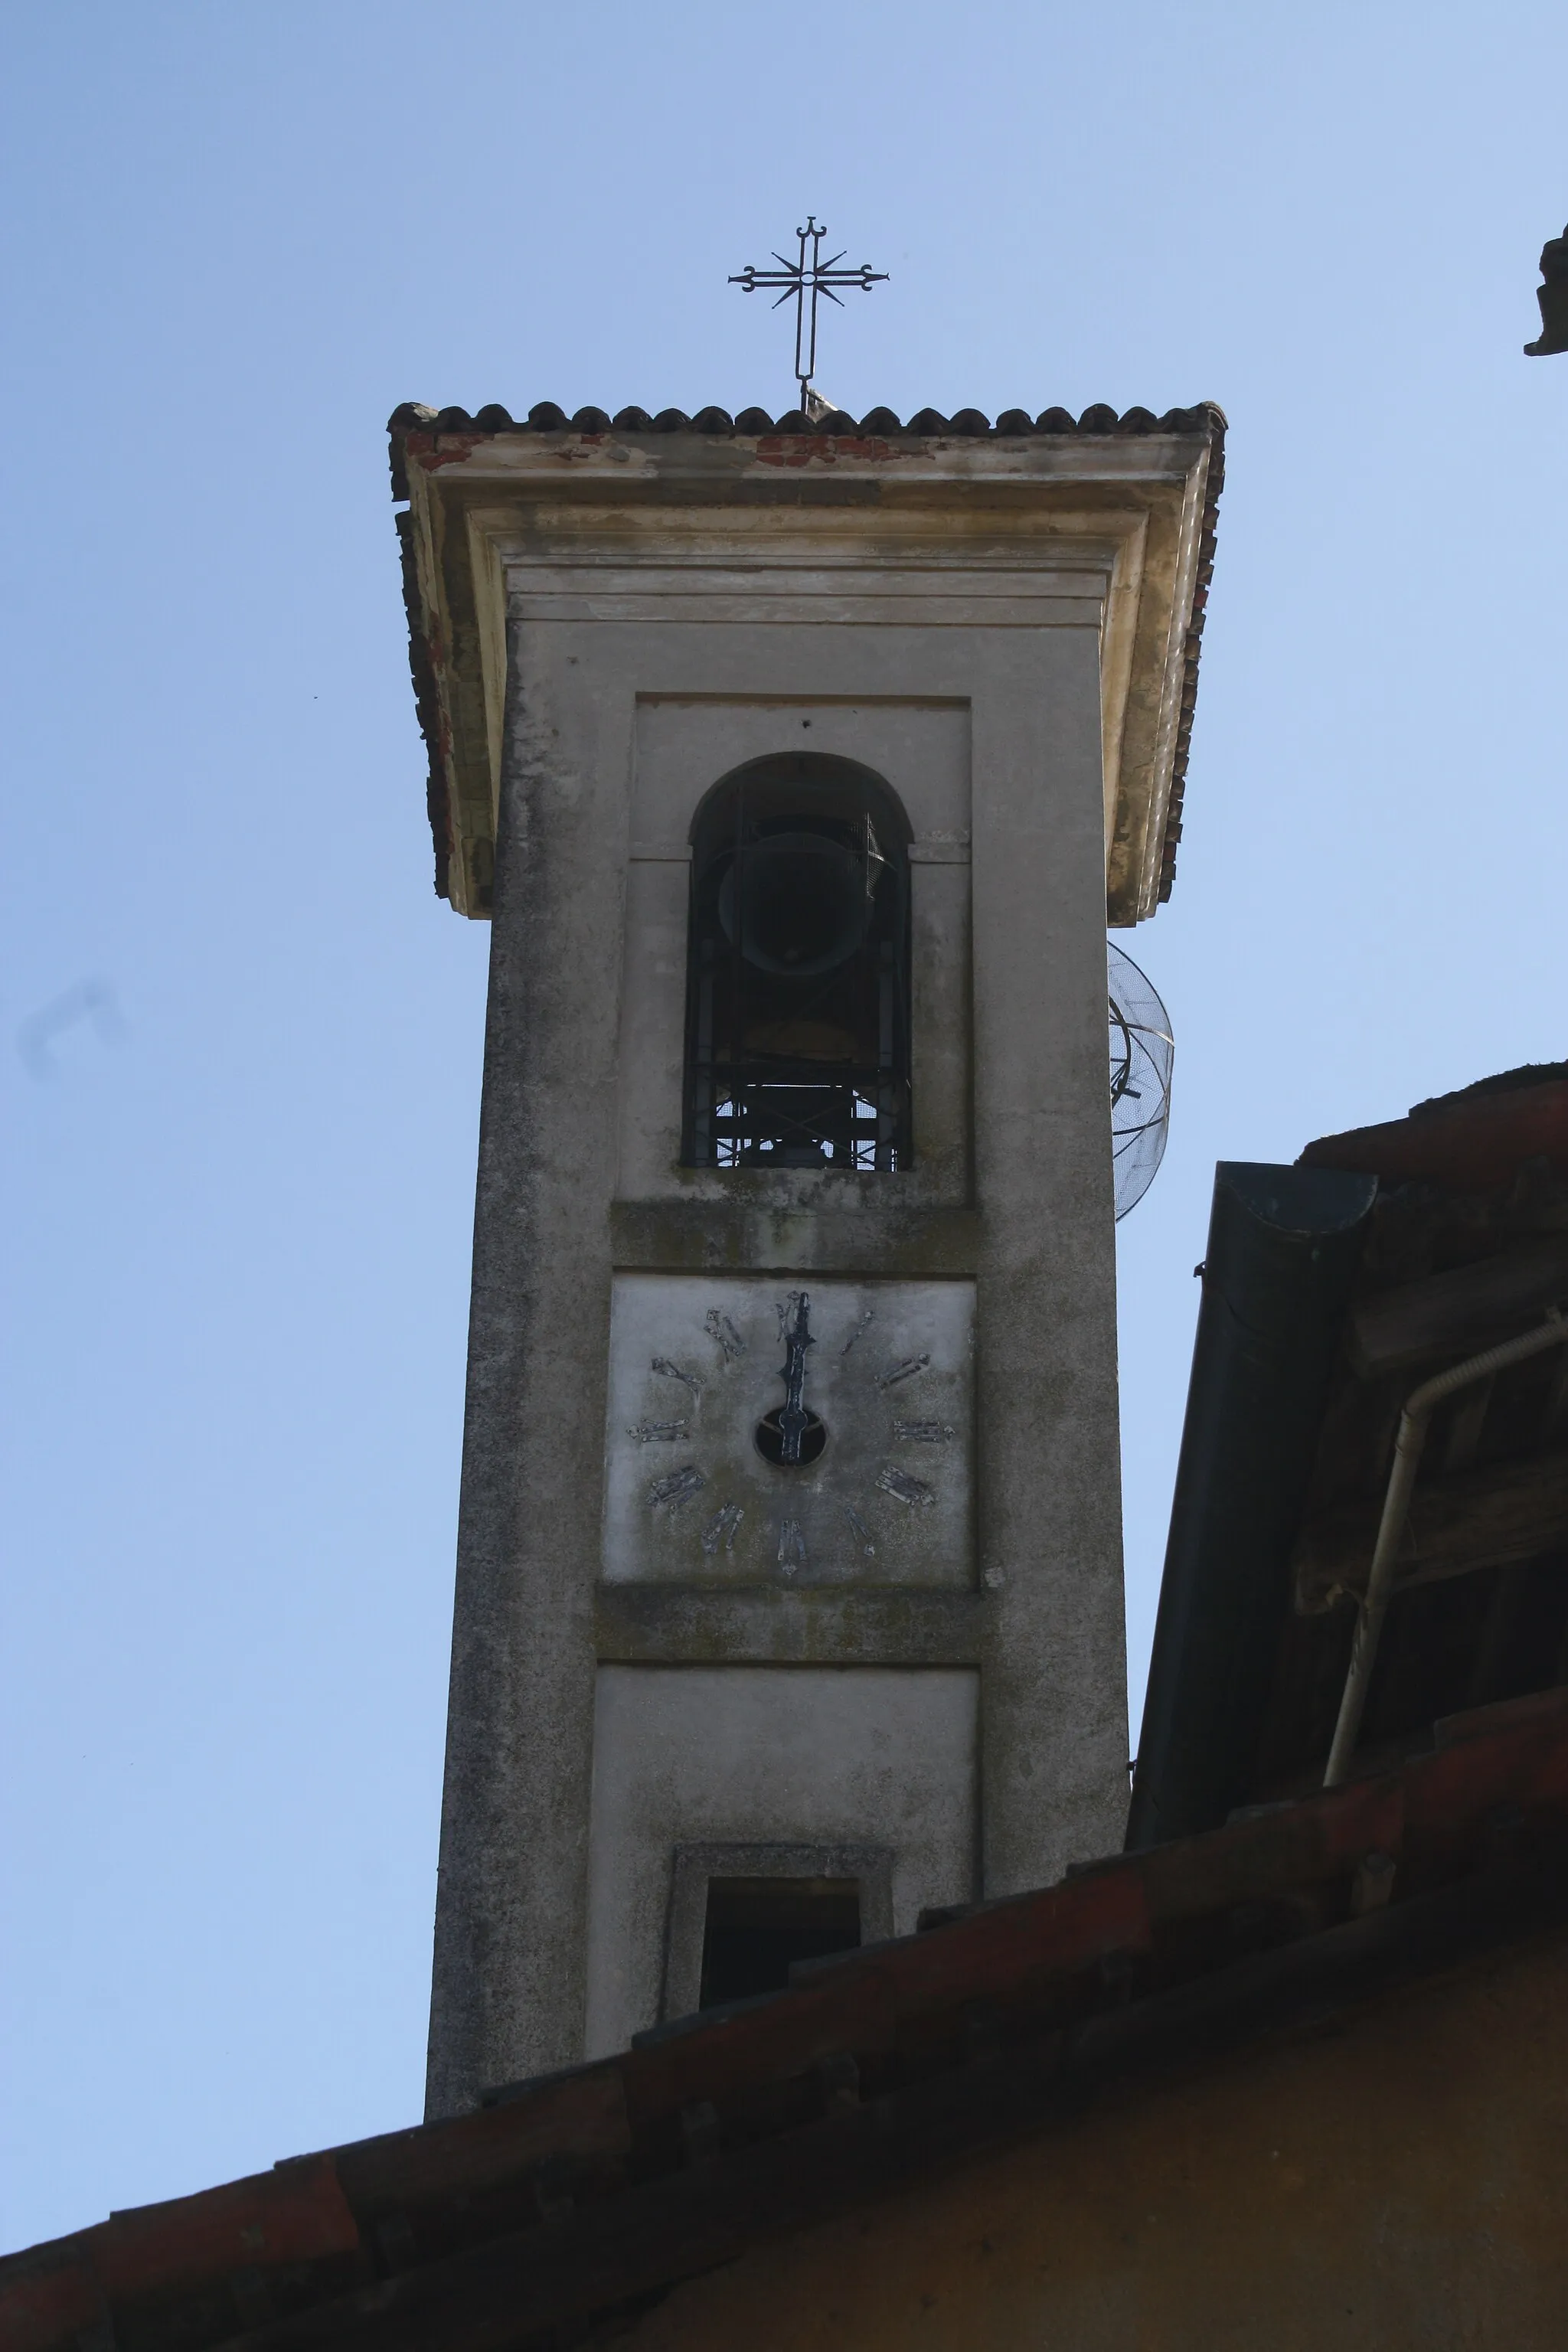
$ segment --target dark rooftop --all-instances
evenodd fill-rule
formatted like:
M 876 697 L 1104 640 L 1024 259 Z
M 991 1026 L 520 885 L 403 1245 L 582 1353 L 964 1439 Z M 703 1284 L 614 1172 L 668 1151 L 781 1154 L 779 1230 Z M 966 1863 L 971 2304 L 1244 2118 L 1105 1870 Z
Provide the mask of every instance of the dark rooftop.
M 1510 1071 L 1418 1106 L 1405 1118 L 1314 1140 L 1293 1167 L 1224 1163 L 1217 1169 L 1191 1378 L 1128 1838 L 1136 1846 L 1215 1826 L 1238 1803 L 1289 1799 L 1321 1782 L 1389 1481 L 1395 1432 L 1405 1400 L 1430 1377 L 1532 1329 L 1568 1303 L 1568 1068 L 1549 1063 Z M 1482 1379 L 1441 1405 L 1415 1489 L 1362 1730 L 1362 1769 L 1390 1764 L 1427 1738 L 1435 1717 L 1568 1683 L 1568 1349 L 1554 1349 Z

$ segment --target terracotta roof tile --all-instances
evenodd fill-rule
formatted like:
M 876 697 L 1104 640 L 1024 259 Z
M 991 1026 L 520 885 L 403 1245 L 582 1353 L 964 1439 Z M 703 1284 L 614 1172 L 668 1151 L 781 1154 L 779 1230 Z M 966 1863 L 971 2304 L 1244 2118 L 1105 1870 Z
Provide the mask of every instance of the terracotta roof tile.
M 610 416 L 603 409 L 584 406 L 570 416 L 557 404 L 542 401 L 518 421 L 500 404 L 489 404 L 473 415 L 458 404 L 437 410 L 414 403 L 400 404 L 389 420 L 389 431 L 498 432 L 695 431 L 702 434 L 748 436 L 805 428 L 830 436 L 957 433 L 963 435 L 1165 434 L 1224 433 L 1226 419 L 1214 403 L 1168 410 L 1159 417 L 1140 405 L 1121 413 L 1105 404 L 1094 404 L 1075 419 L 1066 408 L 1050 407 L 1033 419 L 1024 409 L 1005 410 L 994 424 L 976 408 L 963 408 L 950 417 L 931 407 L 921 408 L 905 424 L 889 408 L 877 406 L 858 420 L 848 411 L 831 410 L 814 419 L 795 409 L 777 416 L 753 406 L 735 415 L 714 404 L 691 415 L 671 406 L 652 417 L 641 407 L 628 406 Z

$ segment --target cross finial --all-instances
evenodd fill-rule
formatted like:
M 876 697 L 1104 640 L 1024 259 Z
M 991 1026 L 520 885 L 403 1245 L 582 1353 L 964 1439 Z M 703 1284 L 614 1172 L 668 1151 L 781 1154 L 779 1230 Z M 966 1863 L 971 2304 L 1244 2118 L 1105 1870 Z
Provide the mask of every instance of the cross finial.
M 800 406 L 810 415 L 811 382 L 816 371 L 817 305 L 820 295 L 839 303 L 838 286 L 853 286 L 868 292 L 874 283 L 886 281 L 889 273 L 874 271 L 868 263 L 843 270 L 843 251 L 822 263 L 819 247 L 827 231 L 809 215 L 805 228 L 797 228 L 800 257 L 793 264 L 775 252 L 772 257 L 781 265 L 777 270 L 758 270 L 752 264 L 728 280 L 749 293 L 761 289 L 782 288 L 773 308 L 793 299 L 796 308 L 795 373 L 800 385 Z M 808 263 L 807 244 L 812 248 Z

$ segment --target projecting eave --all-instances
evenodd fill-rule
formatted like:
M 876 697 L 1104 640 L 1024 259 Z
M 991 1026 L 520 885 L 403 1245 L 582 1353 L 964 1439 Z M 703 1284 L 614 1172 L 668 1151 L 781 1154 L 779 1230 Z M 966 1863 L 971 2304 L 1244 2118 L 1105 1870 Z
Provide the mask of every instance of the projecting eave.
M 533 409 L 521 425 L 501 410 L 399 408 L 391 419 L 391 456 L 403 553 L 416 698 L 427 751 L 437 890 L 465 915 L 489 914 L 505 699 L 507 598 L 504 554 L 549 511 L 558 559 L 566 560 L 561 517 L 572 510 L 570 562 L 701 566 L 742 534 L 766 530 L 771 572 L 911 558 L 963 574 L 1058 566 L 1071 551 L 1100 563 L 1105 580 L 1101 621 L 1102 725 L 1108 922 L 1121 928 L 1146 919 L 1170 894 L 1180 833 L 1204 612 L 1212 571 L 1226 422 L 1207 403 L 1155 418 L 1149 411 L 1007 412 L 994 425 L 972 409 L 949 419 L 923 410 L 905 425 L 887 409 L 860 419 L 668 412 Z

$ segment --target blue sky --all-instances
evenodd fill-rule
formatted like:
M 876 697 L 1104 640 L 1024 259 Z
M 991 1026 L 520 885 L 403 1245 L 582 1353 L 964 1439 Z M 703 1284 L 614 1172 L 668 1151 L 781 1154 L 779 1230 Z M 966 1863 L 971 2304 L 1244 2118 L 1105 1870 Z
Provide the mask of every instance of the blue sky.
M 1165 1168 L 1121 1235 L 1125 1475 L 1134 1724 L 1153 1611 L 1215 1160 L 1292 1158 L 1305 1140 L 1519 1061 L 1563 1055 L 1563 695 L 1568 360 L 1527 362 L 1539 246 L 1568 215 L 1568 16 L 1551 5 L 933 5 L 561 7 L 346 0 L 112 5 L 4 7 L 6 833 L 0 963 L 6 1335 L 1 2244 L 15 2245 L 416 2116 L 421 2101 L 487 937 L 434 900 L 381 428 L 395 402 L 786 404 L 787 331 L 723 280 L 815 213 L 892 279 L 826 328 L 821 382 L 848 408 L 1221 402 L 1233 425 L 1176 895 L 1128 944 L 1165 995 L 1177 1033 L 1174 1121 Z

